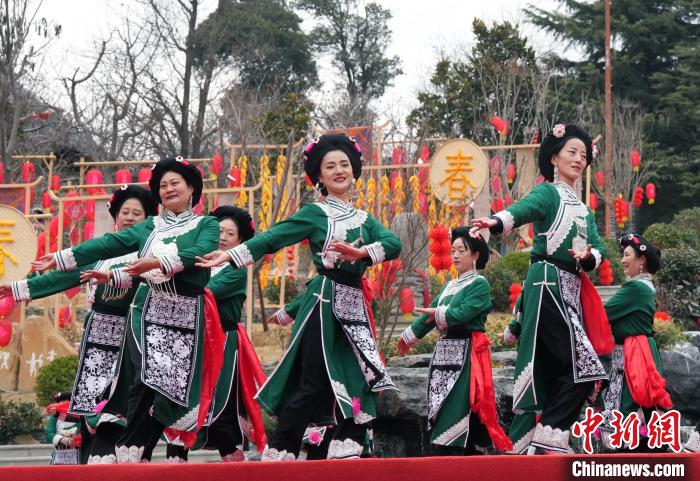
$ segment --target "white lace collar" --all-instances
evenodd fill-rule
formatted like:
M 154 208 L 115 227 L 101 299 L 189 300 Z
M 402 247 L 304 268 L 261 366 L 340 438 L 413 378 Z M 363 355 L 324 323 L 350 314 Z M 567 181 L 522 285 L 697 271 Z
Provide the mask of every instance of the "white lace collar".
M 640 274 L 635 276 L 630 279 L 632 280 L 639 281 L 648 287 L 653 291 L 655 292 L 655 288 L 652 281 L 651 276 L 649 273 L 642 273 Z
M 165 215 L 160 217 L 164 220 L 166 225 L 170 225 L 177 224 L 187 221 L 196 215 L 190 210 L 185 211 L 179 214 L 173 212 L 166 209 L 165 211 Z

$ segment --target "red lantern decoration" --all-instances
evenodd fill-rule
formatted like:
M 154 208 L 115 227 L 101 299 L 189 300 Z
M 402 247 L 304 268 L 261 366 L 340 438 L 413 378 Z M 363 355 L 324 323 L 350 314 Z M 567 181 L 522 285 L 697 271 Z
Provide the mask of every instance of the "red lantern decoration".
M 509 293 L 510 309 L 513 310 L 516 301 L 518 297 L 521 293 L 523 289 L 521 284 L 519 283 L 514 283 L 510 285 L 509 289 Z
M 601 264 L 599 268 L 599 281 L 601 285 L 611 285 L 613 281 L 613 275 L 612 270 L 609 259 L 604 259 Z
M 599 200 L 597 194 L 593 193 L 590 194 L 589 202 L 589 206 L 594 213 L 597 211 L 599 204 Z
M 491 182 L 491 188 L 494 194 L 498 195 L 501 193 L 502 185 L 500 176 L 496 174 L 492 179 Z
M 90 169 L 86 174 L 86 181 L 87 185 L 99 185 L 103 184 L 103 175 L 101 170 L 95 169 Z M 89 187 L 87 190 L 88 195 L 99 195 L 105 193 L 101 187 Z
M 52 205 L 52 200 L 50 195 L 47 191 L 42 194 L 42 208 L 45 209 L 51 209 Z
M 4 166 L 1 162 L 0 164 L 0 184 L 3 184 L 5 181 Z
M 635 207 L 639 208 L 642 205 L 643 201 L 644 190 L 641 186 L 637 186 L 634 191 L 633 199 L 633 203 Z
M 70 306 L 67 306 L 60 309 L 59 314 L 59 323 L 58 321 L 59 328 L 64 328 L 72 322 L 72 312 Z
M 423 146 L 421 150 L 420 157 L 420 161 L 421 159 L 424 163 L 425 162 L 430 160 L 430 151 L 427 146 Z
M 81 202 L 77 201 L 65 201 L 65 211 L 66 217 L 74 222 L 84 215 L 85 210 Z M 71 191 L 65 196 L 71 198 L 79 196 L 77 192 Z
M 401 289 L 400 296 L 400 308 L 402 312 L 405 319 L 409 319 L 411 317 L 415 307 L 414 294 L 411 288 L 406 287 Z
M 431 240 L 429 244 L 429 251 L 437 256 L 448 255 L 451 251 L 451 243 L 449 239 L 439 239 L 437 240 Z
M 216 153 L 212 158 L 211 167 L 210 169 L 212 173 L 218 176 L 222 171 L 223 167 L 223 160 L 222 156 L 218 153 Z
M 139 170 L 137 176 L 137 182 L 140 183 L 145 183 L 149 182 L 150 179 L 152 174 L 152 170 L 150 168 L 144 167 Z
M 614 213 L 616 221 L 618 225 L 618 226 L 623 227 L 624 227 L 624 224 L 620 226 L 620 222 L 622 217 L 622 209 L 621 204 L 622 200 L 620 198 L 616 198 L 614 202 Z
M 228 175 L 229 183 L 229 187 L 240 187 L 242 184 L 241 173 L 241 169 L 236 167 L 232 167 Z M 310 181 L 307 175 L 307 185 L 311 185 Z
M 5 318 L 9 316 L 12 312 L 14 308 L 14 301 L 12 295 L 6 295 L 0 299 L 0 318 Z
M 391 157 L 393 166 L 394 165 L 401 165 L 403 162 L 405 155 L 405 150 L 401 147 L 395 147 L 392 152 L 392 156 Z
M 630 152 L 631 164 L 633 172 L 638 172 L 640 167 L 641 159 L 641 155 L 639 151 L 633 149 Z
M 25 161 L 21 167 L 21 178 L 23 183 L 30 183 L 34 180 L 36 175 L 35 170 L 35 166 L 31 162 Z
M 629 220 L 630 208 L 630 203 L 623 200 L 622 199 L 621 203 L 622 217 L 623 225 Z
M 650 205 L 654 204 L 655 199 L 656 195 L 655 185 L 652 183 L 647 183 L 645 188 L 648 201 L 649 206 Z
M 491 158 L 490 163 L 491 174 L 494 175 L 500 175 L 500 171 L 501 161 L 500 156 L 496 155 Z
M 512 198 L 510 194 L 507 194 L 504 199 L 505 201 L 505 207 L 509 207 L 513 203 Z
M 596 181 L 598 185 L 601 189 L 604 188 L 605 182 L 605 176 L 604 172 L 598 170 L 595 174 Z
M 95 205 L 94 200 L 90 199 L 90 200 L 85 201 L 84 205 L 85 209 L 85 216 L 88 221 L 94 221 L 95 207 Z
M 515 165 L 511 163 L 510 165 L 509 163 L 506 169 L 508 184 L 511 185 L 513 184 L 516 174 L 516 169 Z
M 445 255 L 439 257 L 441 265 L 441 270 L 448 270 L 451 268 L 452 264 L 452 259 L 450 255 Z
M 4 347 L 8 346 L 12 338 L 12 325 L 11 321 L 4 319 L 0 319 L 0 347 L 4 348 Z
M 61 178 L 58 174 L 54 174 L 51 178 L 51 190 L 52 190 L 56 191 L 60 189 L 61 185 Z
M 132 181 L 132 174 L 127 168 L 123 168 L 116 171 L 115 176 L 115 184 L 130 184 Z
M 493 200 L 491 204 L 491 209 L 492 207 L 493 212 L 498 212 L 503 211 L 505 207 L 503 198 L 498 197 Z
M 509 124 L 507 120 L 503 119 L 496 115 L 491 118 L 491 124 L 499 134 L 500 140 L 505 140 L 509 132 Z
M 447 227 L 439 223 L 429 230 L 429 238 L 434 240 L 445 239 L 449 239 L 450 233 Z

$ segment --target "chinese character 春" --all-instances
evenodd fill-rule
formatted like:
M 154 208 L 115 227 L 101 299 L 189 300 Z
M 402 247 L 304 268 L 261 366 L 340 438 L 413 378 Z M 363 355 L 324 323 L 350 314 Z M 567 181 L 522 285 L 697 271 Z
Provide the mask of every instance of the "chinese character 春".
M 473 189 L 476 189 L 476 184 L 468 177 L 467 173 L 473 171 L 470 161 L 474 156 L 463 154 L 461 149 L 458 149 L 457 155 L 450 155 L 446 156 L 449 167 L 444 170 L 448 174 L 440 181 L 440 185 L 448 183 L 448 199 L 462 199 L 466 197 L 468 185 Z
M 5 257 L 11 262 L 16 265 L 18 260 L 1 244 L 6 243 L 14 243 L 14 238 L 10 236 L 11 231 L 5 227 L 15 227 L 15 221 L 0 221 L 0 275 L 1 277 L 4 273 Z

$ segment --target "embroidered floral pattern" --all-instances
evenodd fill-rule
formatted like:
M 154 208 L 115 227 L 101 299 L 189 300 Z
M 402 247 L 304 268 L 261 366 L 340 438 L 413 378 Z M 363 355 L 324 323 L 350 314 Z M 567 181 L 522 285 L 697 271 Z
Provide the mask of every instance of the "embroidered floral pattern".
M 247 246 L 244 243 L 226 251 L 229 255 L 234 263 L 238 268 L 243 268 L 255 262 L 254 261 L 252 254 Z
M 385 251 L 383 245 L 379 241 L 372 243 L 365 246 L 373 264 L 379 264 L 385 261 Z
M 327 459 L 336 459 L 359 458 L 362 453 L 363 446 L 349 437 L 344 440 L 332 439 L 328 449 Z
M 143 352 L 143 381 L 149 386 L 161 392 L 174 402 L 186 406 L 189 394 L 192 376 L 194 372 L 193 366 L 195 357 L 196 338 L 194 332 L 184 332 L 153 324 L 146 324 L 145 331 L 145 348 Z
M 513 444 L 512 450 L 505 452 L 508 454 L 524 454 L 530 446 L 536 428 L 533 428 L 516 441 Z
M 432 444 L 447 446 L 466 433 L 468 437 L 469 428 L 470 414 L 463 418 L 443 432 L 432 441 Z
M 533 378 L 533 361 L 529 362 L 517 376 L 514 382 L 513 393 L 513 406 L 516 406 L 525 394 L 527 388 L 531 385 Z
M 438 414 L 440 408 L 454 386 L 463 368 L 468 350 L 469 339 L 453 339 L 441 338 L 438 341 L 434 350 L 429 370 L 428 391 L 428 416 L 429 422 L 432 422 Z
M 243 451 L 244 450 L 238 449 L 232 453 L 222 456 L 222 462 L 241 462 L 245 461 L 245 455 Z
M 328 227 L 323 249 L 319 254 L 321 257 L 325 268 L 334 268 L 340 253 L 327 250 L 330 243 L 335 240 L 348 241 L 348 232 L 353 229 L 360 229 L 359 238 L 361 238 L 361 228 L 367 218 L 367 212 L 355 209 L 351 204 L 345 203 L 333 197 L 328 197 L 324 201 L 315 203 L 326 215 L 328 220 Z M 380 255 L 380 253 L 375 251 L 375 254 Z
M 292 453 L 285 450 L 279 450 L 266 446 L 263 452 L 261 457 L 261 461 L 292 461 L 296 460 L 296 456 Z
M 700 433 L 696 429 L 691 435 L 686 443 L 684 450 L 688 452 L 700 453 Z
M 615 345 L 612 355 L 612 365 L 609 385 L 603 396 L 604 410 L 602 413 L 605 419 L 601 429 L 609 430 L 613 429 L 611 423 L 613 419 L 612 410 L 619 410 L 621 399 L 624 375 L 624 358 L 622 345 Z
M 87 464 L 117 464 L 117 459 L 115 454 L 110 454 L 104 456 L 94 455 L 90 455 L 88 458 Z
M 60 271 L 64 271 L 76 269 L 78 265 L 75 259 L 74 254 L 71 248 L 66 248 L 54 254 L 54 259 L 57 265 L 57 269 Z
M 365 310 L 364 298 L 361 289 L 359 289 L 338 283 L 334 283 L 333 290 L 333 301 L 332 305 L 334 314 L 339 318 L 350 321 L 365 321 L 367 317 Z
M 145 314 L 146 319 L 150 322 L 166 326 L 190 329 L 195 329 L 195 325 L 199 317 L 199 301 L 197 297 L 178 296 L 178 301 L 174 302 L 167 294 L 156 291 L 150 291 L 146 301 Z
M 118 355 L 118 351 L 110 351 L 101 349 L 94 347 L 89 347 L 85 352 L 81 359 L 79 371 L 71 399 L 71 412 L 78 414 L 93 414 L 97 402 L 97 398 L 101 395 L 112 380 L 112 373 L 113 367 Z
M 89 329 L 87 337 L 88 342 L 117 347 L 121 347 L 126 325 L 126 317 L 93 312 L 90 316 Z
M 543 235 L 547 237 L 547 251 L 548 255 L 553 255 L 559 248 L 568 236 L 577 218 L 585 220 L 588 214 L 587 207 L 577 197 L 572 188 L 561 182 L 555 182 L 554 185 L 560 197 L 560 201 L 557 213 L 554 221 L 547 232 L 538 234 Z M 584 243 L 587 239 L 586 231 L 577 233 Z
M 118 465 L 119 464 L 133 464 L 140 463 L 141 461 L 144 450 L 144 446 L 115 446 L 115 452 Z
M 195 407 L 190 410 L 184 415 L 170 426 L 173 429 L 181 431 L 185 431 L 189 430 L 196 425 L 199 409 L 199 403 Z

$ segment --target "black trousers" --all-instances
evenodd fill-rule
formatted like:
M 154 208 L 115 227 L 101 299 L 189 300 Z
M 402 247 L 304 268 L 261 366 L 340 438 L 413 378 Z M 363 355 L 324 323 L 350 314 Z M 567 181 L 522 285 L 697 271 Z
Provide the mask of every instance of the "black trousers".
M 330 412 L 335 403 L 335 399 L 323 358 L 322 334 L 319 302 L 306 322 L 305 330 L 300 341 L 299 378 L 299 388 L 287 403 L 278 417 L 278 424 L 269 442 L 269 446 L 278 450 L 284 450 L 298 456 L 304 433 L 310 422 L 319 412 Z M 333 431 L 333 439 L 340 439 L 352 438 L 363 444 L 367 426 L 356 424 L 353 419 L 342 420 L 342 416 L 336 416 L 340 421 L 338 426 Z
M 124 431 L 123 427 L 116 423 L 107 422 L 99 424 L 94 435 L 90 451 L 90 456 L 98 456 L 102 457 L 116 454 L 115 453 L 115 446 L 117 441 Z
M 572 348 L 568 326 L 551 295 L 546 290 L 543 294 L 537 335 L 535 368 L 546 386 L 546 398 L 539 423 L 566 431 L 577 420 L 588 395 L 593 391 L 594 381 L 578 383 L 574 382 L 573 372 L 574 368 L 571 352 Z
M 129 327 L 126 334 L 127 340 L 127 352 L 135 369 L 134 379 L 129 389 L 127 416 L 127 426 L 117 441 L 116 445 L 130 447 L 135 446 L 144 448 L 142 459 L 150 460 L 154 449 L 165 427 L 152 416 L 152 408 L 155 395 L 155 391 L 144 384 L 141 379 L 142 366 L 140 353 L 132 332 Z

